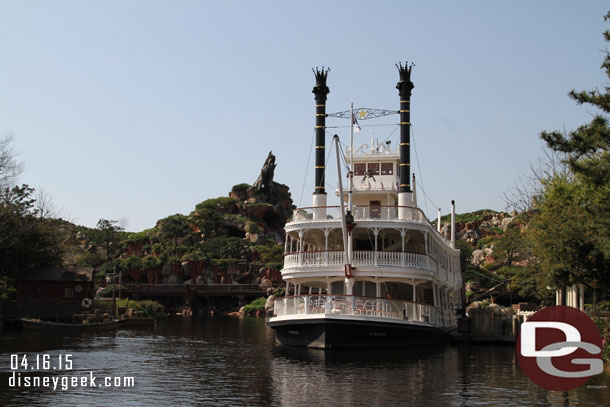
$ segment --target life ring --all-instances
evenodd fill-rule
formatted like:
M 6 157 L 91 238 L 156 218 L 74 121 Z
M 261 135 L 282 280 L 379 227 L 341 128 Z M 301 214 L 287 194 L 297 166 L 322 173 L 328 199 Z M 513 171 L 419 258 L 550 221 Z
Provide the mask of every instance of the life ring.
M 81 302 L 81 306 L 84 308 L 90 308 L 92 304 L 92 300 L 89 298 L 84 298 Z

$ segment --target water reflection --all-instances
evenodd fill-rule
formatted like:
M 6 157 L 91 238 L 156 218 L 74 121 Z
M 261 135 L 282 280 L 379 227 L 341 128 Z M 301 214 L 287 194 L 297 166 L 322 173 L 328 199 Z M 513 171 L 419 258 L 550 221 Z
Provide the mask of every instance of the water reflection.
M 591 379 L 590 384 L 604 387 L 594 389 L 585 387 L 566 393 L 546 392 L 530 382 L 519 369 L 512 347 L 491 347 L 485 346 L 371 350 L 343 351 L 339 350 L 325 351 L 303 348 L 276 346 L 274 334 L 260 318 L 174 318 L 159 324 L 156 329 L 136 330 L 121 330 L 115 333 L 89 333 L 75 334 L 20 332 L 3 333 L 0 337 L 0 406 L 109 406 L 215 406 L 226 405 L 263 406 L 326 405 L 341 406 L 372 405 L 453 406 L 498 405 L 587 406 L 610 405 L 608 397 L 610 382 L 608 374 Z M 73 353 L 75 374 L 94 371 L 96 375 L 135 376 L 136 389 L 121 388 L 101 389 L 86 388 L 57 391 L 50 389 L 12 388 L 8 386 L 10 354 L 18 352 L 57 354 Z M 61 372 L 43 372 L 38 374 L 53 376 L 65 374 Z

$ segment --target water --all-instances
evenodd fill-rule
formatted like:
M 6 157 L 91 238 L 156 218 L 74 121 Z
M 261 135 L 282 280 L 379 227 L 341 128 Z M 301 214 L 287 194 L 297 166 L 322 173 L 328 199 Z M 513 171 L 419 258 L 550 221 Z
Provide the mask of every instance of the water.
M 194 318 L 171 318 L 154 329 L 122 330 L 115 333 L 64 334 L 60 333 L 4 332 L 0 338 L 0 406 L 280 406 L 400 406 L 496 406 L 610 406 L 610 372 L 594 377 L 583 387 L 567 392 L 548 392 L 531 383 L 519 368 L 513 346 L 451 346 L 405 350 L 326 351 L 275 346 L 273 331 L 265 326 L 264 320 L 253 318 Z M 60 378 L 65 375 L 88 376 L 91 370 L 99 382 L 101 377 L 135 377 L 135 388 L 71 388 L 67 390 L 42 388 L 9 387 L 11 353 L 27 353 L 31 361 L 37 355 L 50 354 L 53 362 L 60 354 L 73 354 L 73 370 L 69 372 L 47 371 L 30 374 Z

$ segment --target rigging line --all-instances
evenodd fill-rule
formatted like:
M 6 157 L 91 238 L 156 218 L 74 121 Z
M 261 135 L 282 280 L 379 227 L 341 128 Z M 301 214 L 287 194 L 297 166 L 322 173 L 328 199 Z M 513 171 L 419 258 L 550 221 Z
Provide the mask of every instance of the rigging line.
M 417 184 L 421 187 L 422 191 L 422 192 L 429 201 L 433 204 L 435 208 L 439 208 L 439 207 L 429 196 L 425 191 L 423 187 L 423 184 L 420 183 L 418 179 L 417 182 L 416 180 Z
M 493 281 L 503 282 L 506 280 L 502 280 L 488 276 L 485 275 L 481 273 L 479 273 L 471 269 L 469 269 L 469 272 L 471 272 L 480 276 L 484 278 L 486 278 Z
M 313 145 L 315 140 L 315 129 L 313 129 L 311 145 L 310 146 L 309 153 L 305 175 L 302 188 L 301 195 L 299 201 L 299 206 L 302 207 L 302 202 L 304 191 L 305 186 L 309 169 L 311 154 L 313 149 Z
M 340 158 L 342 162 L 345 166 L 347 172 L 351 171 L 350 170 L 350 168 L 345 157 L 346 157 L 346 155 L 343 149 L 343 143 L 339 142 L 340 152 L 341 150 Z M 347 146 L 346 147 L 347 149 Z
M 410 124 L 413 141 L 413 145 L 415 154 L 417 161 L 417 165 L 418 169 L 423 193 L 424 191 L 424 198 L 426 197 L 425 190 L 423 186 L 423 178 L 420 166 L 420 161 L 417 152 L 415 140 L 415 137 L 413 129 L 413 125 L 411 123 L 411 126 Z M 428 205 L 426 199 L 424 199 L 424 204 L 426 208 L 426 213 L 430 214 L 429 213 Z
M 399 125 L 396 125 L 395 129 L 383 140 L 383 143 L 385 143 L 396 131 L 397 130 L 399 129 Z
M 332 188 L 332 189 L 336 189 L 336 187 L 332 187 L 325 181 L 327 180 L 326 175 L 326 168 L 328 167 L 328 163 L 334 146 L 334 143 L 331 142 L 327 157 L 325 162 L 324 175 L 324 182 L 325 186 L 328 186 Z
M 374 127 L 395 126 L 399 126 L 399 124 L 395 123 L 397 124 L 387 124 L 369 125 L 363 125 L 359 124 L 359 125 L 361 128 L 368 127 Z M 325 128 L 348 128 L 352 127 L 347 125 L 345 126 L 326 126 Z

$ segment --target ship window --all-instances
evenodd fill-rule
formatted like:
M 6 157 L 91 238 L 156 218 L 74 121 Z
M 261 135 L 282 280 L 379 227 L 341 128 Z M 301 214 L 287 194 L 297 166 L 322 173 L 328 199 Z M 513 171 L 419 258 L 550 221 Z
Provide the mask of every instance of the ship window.
M 371 172 L 371 175 L 379 175 L 379 163 L 368 163 L 368 171 Z
M 381 166 L 381 175 L 392 175 L 393 173 L 393 163 L 382 163 Z
M 364 163 L 357 163 L 355 164 L 354 165 L 354 175 L 358 176 L 359 175 L 364 175 L 366 171 L 366 164 Z

